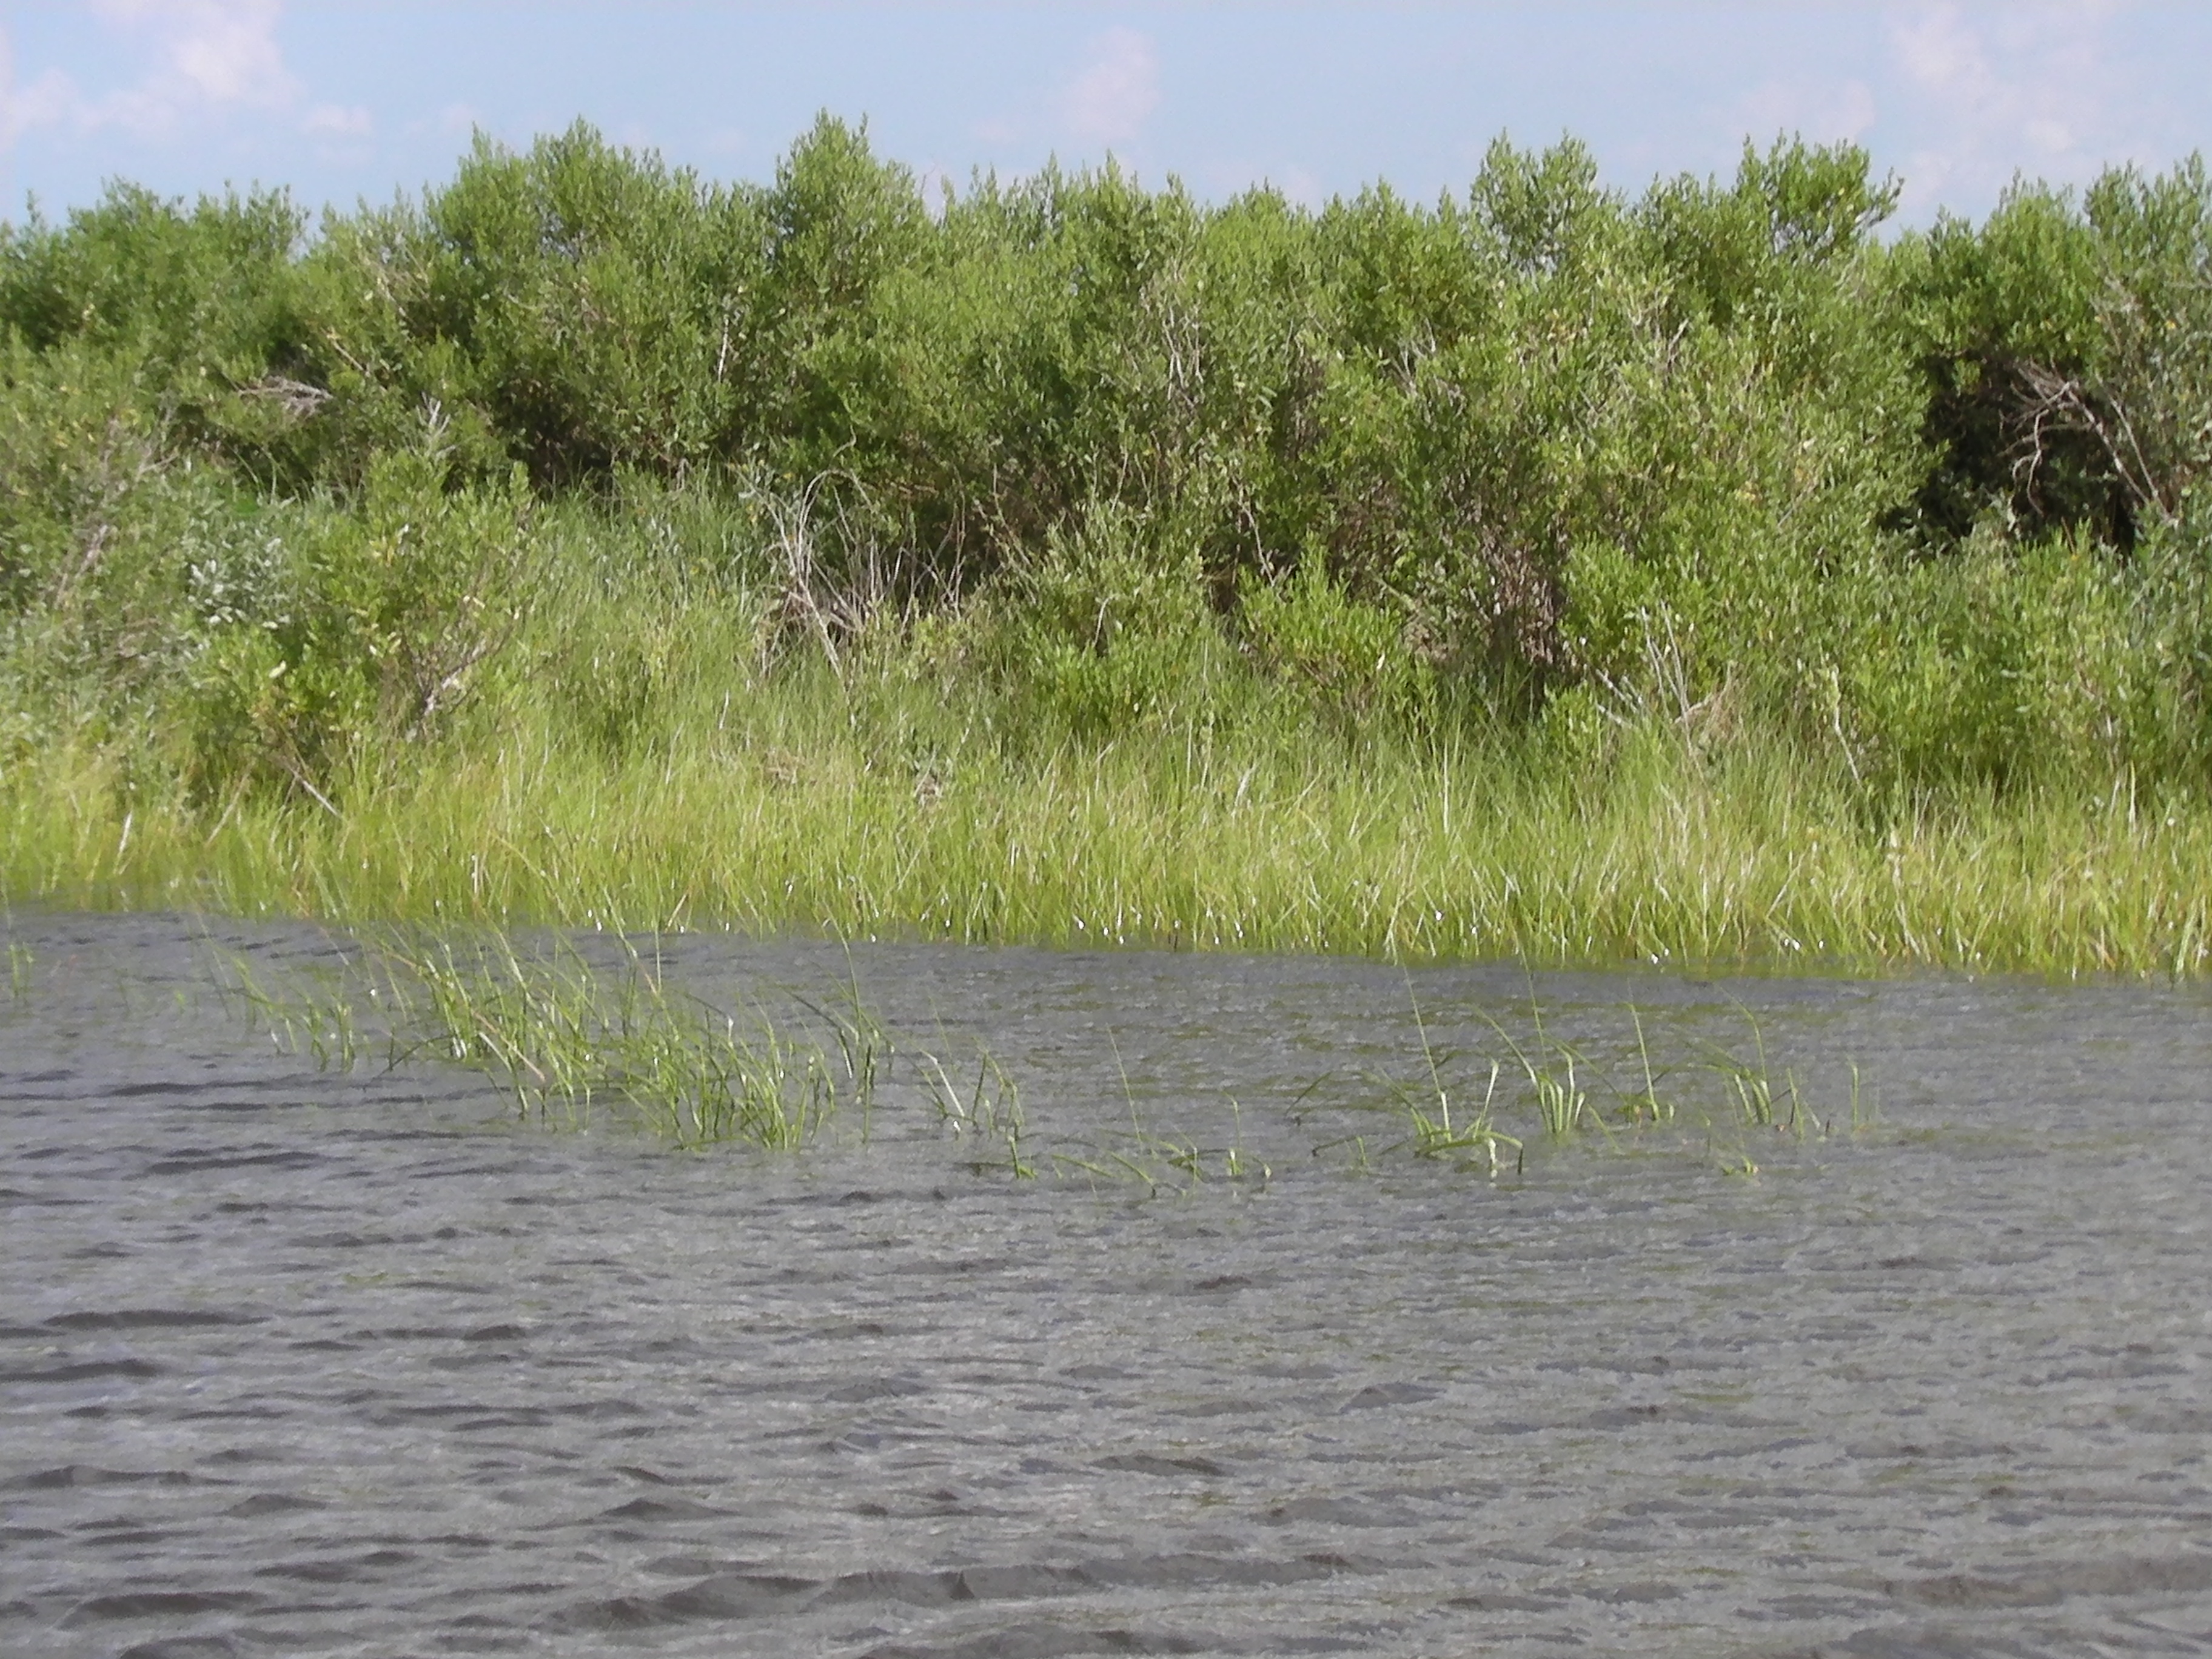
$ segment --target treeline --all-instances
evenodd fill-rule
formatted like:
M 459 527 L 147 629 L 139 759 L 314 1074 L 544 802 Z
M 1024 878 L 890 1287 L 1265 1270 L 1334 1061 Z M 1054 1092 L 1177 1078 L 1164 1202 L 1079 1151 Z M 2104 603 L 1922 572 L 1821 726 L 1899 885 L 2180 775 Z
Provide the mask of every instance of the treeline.
M 1314 211 L 1261 188 L 1214 206 L 1108 168 L 974 182 L 935 201 L 854 128 L 825 116 L 762 185 L 714 182 L 575 128 L 519 155 L 482 138 L 442 188 L 310 223 L 281 191 L 172 203 L 125 184 L 59 224 L 33 218 L 0 239 L 0 652 L 12 753 L 60 740 L 136 746 L 211 805 L 250 777 L 325 799 L 367 732 L 410 743 L 441 732 L 518 635 L 558 628 L 530 609 L 562 525 L 649 523 L 623 556 L 733 592 L 836 657 L 892 637 L 1094 730 L 1188 716 L 1203 659 L 1353 723 L 1536 722 L 1587 754 L 1620 722 L 1670 720 L 1704 743 L 1758 727 L 1827 752 L 1871 789 L 2133 775 L 2197 782 L 2212 755 L 2212 180 L 2195 158 L 2160 176 L 2116 170 L 2079 193 L 2023 181 L 1985 221 L 1884 233 L 1898 191 L 1853 147 L 1748 147 L 1733 179 L 1662 179 L 1636 198 L 1604 188 L 1585 149 L 1494 148 L 1466 193 L 1423 205 L 1380 185 Z

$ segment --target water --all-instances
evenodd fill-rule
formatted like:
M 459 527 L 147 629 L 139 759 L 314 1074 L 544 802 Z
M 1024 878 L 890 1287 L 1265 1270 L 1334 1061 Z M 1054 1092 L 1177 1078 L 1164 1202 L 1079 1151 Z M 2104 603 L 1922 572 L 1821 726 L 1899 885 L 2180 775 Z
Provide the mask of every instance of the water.
M 48 1655 L 597 1653 L 1042 1656 L 1115 1653 L 2067 1655 L 2212 1652 L 2207 1000 L 2197 992 L 1960 981 L 1694 983 L 1661 975 L 1537 977 L 1550 1026 L 1619 1075 L 1637 1064 L 1623 1000 L 1642 1006 L 1660 1065 L 1751 1048 L 1744 1008 L 1824 1117 L 1846 1116 L 1855 1058 L 1882 1123 L 1826 1137 L 1697 1127 L 1546 1151 L 1498 1179 L 1394 1151 L 1382 1074 L 1425 1079 L 1407 979 L 1374 964 L 871 947 L 854 956 L 863 992 L 889 1024 L 957 1056 L 980 1035 L 1024 1090 L 1040 1178 L 1017 1181 L 902 1085 L 886 1091 L 872 1139 L 788 1156 L 667 1153 L 629 1135 L 514 1128 L 480 1079 L 428 1068 L 324 1076 L 211 1000 L 197 922 L 17 918 L 29 976 L 1 1018 L 0 1649 Z M 1477 1006 L 1527 1042 L 1529 981 L 1494 968 L 1414 975 L 1434 1045 L 1504 1051 Z M 834 950 L 684 940 L 675 971 L 709 991 L 773 979 L 819 989 L 843 971 Z M 1206 1179 L 1186 1193 L 1089 1177 L 1049 1152 L 1151 1159 L 1170 1133 L 1188 1136 Z M 227 933 L 271 976 L 326 949 L 308 929 Z M 1718 1103 L 1710 1070 L 1666 1086 Z M 1488 1066 L 1459 1055 L 1447 1079 L 1480 1085 Z M 1220 1178 L 1231 1145 L 1252 1178 Z

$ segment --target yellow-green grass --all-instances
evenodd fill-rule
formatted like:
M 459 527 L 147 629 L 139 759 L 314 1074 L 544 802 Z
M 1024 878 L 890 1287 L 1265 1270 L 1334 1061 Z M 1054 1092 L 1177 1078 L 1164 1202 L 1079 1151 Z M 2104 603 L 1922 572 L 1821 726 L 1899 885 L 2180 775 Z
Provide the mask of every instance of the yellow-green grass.
M 495 741 L 405 752 L 341 792 L 337 813 L 308 800 L 244 799 L 221 817 L 173 794 L 133 793 L 106 760 L 67 746 L 32 756 L 0 777 L 0 861 L 10 903 L 82 908 L 165 908 L 358 921 L 432 920 L 634 928 L 708 927 L 976 941 L 1362 954 L 1402 960 L 1515 957 L 1534 963 L 1741 964 L 1863 971 L 1917 966 L 2065 975 L 2199 973 L 2212 945 L 2212 812 L 2200 800 L 2027 790 L 1874 811 L 1815 757 L 1744 741 L 1705 759 L 1661 732 L 1626 735 L 1598 758 L 1551 758 L 1527 742 L 1200 741 L 1161 732 L 1039 747 L 975 740 L 946 760 L 914 760 L 838 709 L 839 692 L 749 682 L 746 719 L 706 720 L 618 758 L 544 724 L 514 724 Z
M 595 965 L 571 944 L 526 951 L 498 929 L 444 930 L 381 927 L 358 942 L 346 967 L 265 990 L 244 957 L 220 957 L 216 969 L 227 1000 L 322 1064 L 349 1070 L 380 1034 L 391 1066 L 424 1056 L 483 1072 L 495 1080 L 522 1118 L 580 1129 L 611 1108 L 680 1147 L 734 1140 L 784 1151 L 805 1146 L 846 1105 L 854 1109 L 866 1137 L 877 1085 L 892 1054 L 889 1038 L 852 989 L 842 1007 L 800 1003 L 814 1018 L 811 1031 L 780 1024 L 762 1006 L 730 1012 L 666 983 L 659 957 L 628 948 L 612 966 Z

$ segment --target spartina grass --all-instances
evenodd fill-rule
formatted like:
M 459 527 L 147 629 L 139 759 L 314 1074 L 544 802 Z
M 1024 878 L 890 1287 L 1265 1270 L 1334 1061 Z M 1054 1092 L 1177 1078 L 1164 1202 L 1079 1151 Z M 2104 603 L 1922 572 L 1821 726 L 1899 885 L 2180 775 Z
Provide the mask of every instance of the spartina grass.
M 678 659 L 668 672 L 654 735 L 617 750 L 577 729 L 574 697 L 479 711 L 479 738 L 362 760 L 341 822 L 319 808 L 252 794 L 225 814 L 127 787 L 127 767 L 89 750 L 41 752 L 0 775 L 0 896 L 56 907 L 178 908 L 319 920 L 645 930 L 680 926 L 771 934 L 1366 955 L 1404 963 L 1515 957 L 1534 966 L 1768 964 L 1877 972 L 1914 965 L 1981 971 L 2191 975 L 2212 963 L 2201 872 L 2212 858 L 2212 810 L 2192 795 L 2155 814 L 2029 793 L 1998 801 L 1905 801 L 1885 817 L 1789 750 L 1755 745 L 1701 761 L 1644 733 L 1621 733 L 1609 757 L 1553 765 L 1536 738 L 1470 732 L 1439 756 L 1385 732 L 1362 747 L 1263 710 L 1219 732 L 1128 730 L 1109 744 L 1078 737 L 1022 738 L 1024 705 L 981 688 L 932 685 L 889 645 L 837 682 L 812 658 L 753 678 Z M 644 623 L 616 611 L 578 625 L 643 632 Z M 1471 778 L 1483 779 L 1483 811 L 1468 811 Z
M 1859 1066 L 1854 1061 L 1850 1066 L 1851 1082 L 1850 1103 L 1850 1125 L 1854 1134 L 1874 1128 L 1879 1119 L 1879 1102 L 1863 1097 L 1863 1081 Z
M 603 969 L 564 939 L 530 952 L 498 931 L 388 930 L 363 939 L 343 969 L 280 991 L 264 988 L 243 960 L 230 958 L 221 981 L 282 1042 L 328 1066 L 350 1069 L 366 1053 L 373 1029 L 390 1066 L 423 1058 L 481 1072 L 495 1084 L 520 1117 L 580 1130 L 603 1113 L 629 1119 L 680 1147 L 735 1141 L 775 1150 L 805 1146 L 843 1109 L 856 1109 L 866 1127 L 890 1043 L 858 1000 L 827 1017 L 830 1039 L 778 1023 L 763 1006 L 732 1012 L 668 982 L 656 938 L 650 955 L 622 939 L 618 963 Z
M 1096 1190 L 1101 1182 L 1117 1187 L 1141 1187 L 1150 1196 L 1190 1194 L 1216 1178 L 1224 1186 L 1265 1191 L 1274 1179 L 1271 1164 L 1251 1155 L 1243 1146 L 1240 1120 L 1237 1131 L 1225 1146 L 1206 1146 L 1191 1137 L 1145 1132 L 1053 1148 L 1048 1156 L 1054 1173 L 1064 1179 L 1083 1179 Z
M 1249 1158 L 1244 1152 L 1241 1103 L 1233 1098 L 1230 1101 L 1235 1132 L 1231 1144 L 1222 1154 L 1224 1177 L 1231 1182 L 1243 1182 L 1255 1179 L 1263 1187 L 1272 1181 L 1272 1170 L 1267 1164 Z
M 1462 1111 L 1461 1122 L 1454 1124 L 1451 1098 L 1442 1077 L 1444 1061 L 1431 1040 L 1427 1024 L 1408 979 L 1407 988 L 1428 1082 L 1427 1097 L 1419 1099 L 1401 1087 L 1396 1088 L 1412 1132 L 1407 1143 L 1419 1158 L 1443 1158 L 1475 1152 L 1486 1160 L 1492 1176 L 1502 1170 L 1504 1147 L 1512 1147 L 1516 1171 L 1523 1165 L 1523 1142 L 1495 1129 L 1492 1121 L 1501 1066 L 1492 1063 L 1480 1105 L 1471 1114 Z
M 1663 1122 L 1674 1115 L 1673 1103 L 1662 1100 L 1659 1093 L 1641 1011 L 1631 1004 L 1626 1006 L 1634 1030 L 1642 1082 L 1641 1090 L 1620 1097 L 1620 1108 L 1623 1116 L 1633 1125 Z
M 1738 1000 L 1731 999 L 1747 1024 L 1753 1051 L 1749 1060 L 1707 1039 L 1698 1039 L 1698 1046 L 1708 1056 L 1707 1066 L 1721 1081 L 1744 1127 L 1774 1129 L 1799 1134 L 1827 1133 L 1827 1125 L 1814 1113 L 1802 1095 L 1795 1068 L 1784 1068 L 1778 1080 L 1768 1054 L 1764 1030 L 1755 1014 Z M 1857 1073 L 1853 1066 L 1854 1124 L 1856 1121 Z
M 1100 1184 L 1142 1187 L 1149 1195 L 1191 1194 L 1214 1178 L 1230 1186 L 1264 1189 L 1273 1182 L 1273 1168 L 1245 1150 L 1242 1103 L 1232 1097 L 1227 1101 L 1232 1127 L 1226 1145 L 1208 1145 L 1188 1134 L 1157 1130 L 1145 1121 L 1121 1056 L 1116 1035 L 1109 1030 L 1108 1036 L 1129 1123 L 1127 1131 L 1100 1133 L 1049 1152 L 1050 1165 L 1061 1178 L 1084 1180 L 1096 1190 Z
M 937 1054 L 924 1052 L 917 1060 L 923 1087 L 943 1126 L 957 1138 L 974 1139 L 979 1145 L 1003 1147 L 1004 1158 L 975 1159 L 977 1170 L 1001 1165 L 1016 1179 L 1034 1179 L 1036 1168 L 1023 1152 L 1027 1123 L 1018 1086 L 987 1046 L 977 1042 L 975 1076 L 963 1090 Z
M 1520 1023 L 1509 1024 L 1512 1011 L 1472 1010 L 1472 1018 L 1492 1039 L 1465 1051 L 1438 1043 L 1431 1015 L 1407 988 L 1420 1074 L 1417 1084 L 1382 1072 L 1365 1074 L 1370 1093 L 1346 1104 L 1353 1110 L 1384 1110 L 1400 1118 L 1406 1133 L 1389 1139 L 1363 1132 L 1322 1139 L 1312 1148 L 1316 1157 L 1350 1147 L 1356 1168 L 1394 1153 L 1474 1162 L 1493 1174 L 1526 1170 L 1528 1141 L 1505 1127 L 1516 1112 L 1533 1119 L 1528 1135 L 1561 1146 L 1590 1131 L 1620 1151 L 1630 1136 L 1650 1137 L 1680 1123 L 1703 1129 L 1708 1151 L 1721 1128 L 1826 1137 L 1846 1121 L 1853 1133 L 1871 1128 L 1875 1120 L 1857 1064 L 1850 1061 L 1850 1105 L 1825 1118 L 1813 1108 L 1795 1065 L 1778 1065 L 1759 1020 L 1741 1002 L 1730 999 L 1750 1028 L 1748 1052 L 1741 1054 L 1705 1036 L 1695 1018 L 1656 1025 L 1644 1009 L 1626 1003 L 1626 1037 L 1583 1031 L 1571 1042 L 1532 991 Z M 1291 1116 L 1302 1123 L 1324 1106 L 1313 1104 L 1335 1074 L 1318 1078 L 1291 1103 Z M 1725 1164 L 1741 1172 L 1748 1156 L 1736 1156 Z M 1601 1114 L 1598 1103 L 1608 1095 L 1618 1105 Z
M 807 1146 L 833 1123 L 854 1123 L 866 1140 L 882 1090 L 929 1107 L 974 1171 L 1030 1180 L 1046 1175 L 1160 1194 L 1188 1194 L 1212 1182 L 1265 1189 L 1274 1172 L 1248 1149 L 1243 1103 L 1231 1097 L 1215 1127 L 1196 1135 L 1149 1121 L 1114 1031 L 1106 1031 L 1126 1123 L 1109 1108 L 1084 1127 L 1036 1134 L 1014 1072 L 981 1039 L 963 1060 L 940 1030 L 934 1051 L 897 1042 L 863 1000 L 849 951 L 842 981 L 826 995 L 781 990 L 776 1012 L 757 998 L 725 1007 L 673 982 L 657 935 L 647 941 L 527 939 L 490 928 L 384 929 L 347 942 L 331 964 L 265 986 L 246 957 L 220 956 L 218 982 L 228 1000 L 285 1048 L 344 1071 L 380 1057 L 387 1067 L 432 1061 L 487 1076 L 520 1118 L 570 1130 L 615 1120 L 643 1127 L 680 1148 L 734 1142 L 778 1150 Z M 1562 1148 L 1591 1133 L 1620 1151 L 1634 1137 L 1657 1149 L 1671 1125 L 1702 1126 L 1707 1152 L 1739 1174 L 1755 1170 L 1749 1138 L 1759 1132 L 1807 1138 L 1868 1130 L 1877 1120 L 1857 1066 L 1850 1066 L 1850 1103 L 1823 1117 L 1750 1008 L 1731 998 L 1749 1033 L 1740 1051 L 1714 1039 L 1705 1008 L 1657 1020 L 1632 1003 L 1621 1006 L 1626 1030 L 1603 1030 L 1607 1010 L 1559 1011 L 1531 994 L 1525 1006 L 1462 1011 L 1455 1047 L 1407 977 L 1415 1070 L 1364 1072 L 1348 1099 L 1327 1073 L 1287 1103 L 1294 1124 L 1325 1109 L 1382 1113 L 1394 1123 L 1320 1140 L 1315 1156 L 1348 1147 L 1356 1169 L 1397 1153 L 1498 1176 L 1525 1174 L 1534 1142 Z M 27 953 L 17 949 L 13 983 L 27 976 Z
M 1481 1016 L 1505 1046 L 1516 1065 L 1528 1083 L 1542 1130 L 1551 1139 L 1565 1139 L 1597 1120 L 1577 1073 L 1583 1057 L 1569 1044 L 1554 1039 L 1545 1030 L 1541 1008 L 1532 993 L 1529 1004 L 1534 1035 L 1527 1046 L 1516 1040 L 1494 1017 L 1486 1012 Z
M 311 1056 L 319 1070 L 350 1071 L 363 1058 L 363 1028 L 356 1012 L 356 993 L 382 1011 L 385 1006 L 378 984 L 369 981 L 349 980 L 343 969 L 321 969 L 311 970 L 283 989 L 265 988 L 246 957 L 234 951 L 210 948 L 210 977 L 223 1006 L 243 1020 L 264 1030 L 279 1050 Z M 388 1028 L 384 1031 L 386 1066 L 399 1064 L 399 1040 Z
M 862 999 L 848 946 L 846 954 L 846 974 L 834 997 L 819 1000 L 794 995 L 794 1000 L 830 1032 L 846 1088 L 860 1115 L 862 1139 L 869 1139 L 878 1086 L 887 1077 L 897 1049 L 891 1036 Z

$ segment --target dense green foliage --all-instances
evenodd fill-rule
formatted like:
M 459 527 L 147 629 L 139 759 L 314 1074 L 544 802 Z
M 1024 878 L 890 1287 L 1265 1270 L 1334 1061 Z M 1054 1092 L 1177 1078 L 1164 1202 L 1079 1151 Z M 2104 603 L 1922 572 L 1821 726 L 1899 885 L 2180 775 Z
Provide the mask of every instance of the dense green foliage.
M 2212 179 L 2197 160 L 2155 178 L 2119 170 L 2079 194 L 2022 183 L 1985 222 L 1881 235 L 1896 191 L 1852 148 L 1749 147 L 1733 180 L 1662 179 L 1637 199 L 1603 188 L 1584 149 L 1495 147 L 1467 193 L 1423 207 L 1379 186 L 1313 211 L 1261 189 L 1214 206 L 1115 170 L 982 179 L 933 203 L 856 129 L 824 117 L 763 185 L 714 184 L 574 129 L 518 155 L 482 139 L 442 189 L 309 225 L 282 192 L 172 203 L 118 185 L 96 207 L 0 235 L 0 784 L 16 805 L 63 774 L 218 830 L 241 808 L 343 814 L 431 763 L 519 750 L 620 767 L 667 745 L 702 700 L 758 704 L 788 675 L 835 667 L 853 729 L 915 773 L 1138 738 L 1281 752 L 1293 728 L 1358 752 L 1491 735 L 1602 787 L 1630 732 L 1663 728 L 1701 753 L 1776 744 L 1835 774 L 1874 830 L 1933 801 L 2140 789 L 2201 797 L 2212 737 Z

